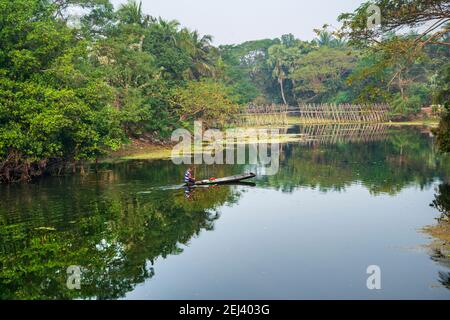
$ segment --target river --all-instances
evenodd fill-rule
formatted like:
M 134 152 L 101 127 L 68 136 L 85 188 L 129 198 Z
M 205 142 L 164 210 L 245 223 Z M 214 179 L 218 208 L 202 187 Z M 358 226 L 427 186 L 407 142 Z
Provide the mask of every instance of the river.
M 85 176 L 46 177 L 30 184 L 0 185 L 0 299 L 308 299 L 450 299 L 450 262 L 435 257 L 429 245 L 433 240 L 421 228 L 435 223 L 441 212 L 431 205 L 438 195 L 438 188 L 450 181 L 450 159 L 437 154 L 429 130 L 416 127 L 388 127 L 381 131 L 337 134 L 335 129 L 304 143 L 282 144 L 279 172 L 265 177 L 259 165 L 199 165 L 196 169 L 196 177 L 216 177 L 256 170 L 254 185 L 232 185 L 188 190 L 179 186 L 186 166 L 174 164 L 170 161 L 128 161 L 102 164 L 98 172 L 91 171 Z M 378 266 L 380 289 L 368 290 L 369 266 Z M 66 285 L 73 272 L 66 273 L 69 265 L 80 269 L 79 288 Z M 303 127 L 292 127 L 291 132 L 305 132 Z

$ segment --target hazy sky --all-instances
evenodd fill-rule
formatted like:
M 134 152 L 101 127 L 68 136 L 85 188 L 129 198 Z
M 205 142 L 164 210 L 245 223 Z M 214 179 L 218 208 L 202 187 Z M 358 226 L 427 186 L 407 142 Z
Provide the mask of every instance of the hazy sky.
M 249 40 L 278 37 L 283 34 L 290 33 L 303 40 L 311 40 L 315 35 L 312 29 L 319 28 L 326 23 L 338 26 L 336 19 L 340 13 L 353 11 L 365 0 L 256 0 L 142 0 L 144 12 L 156 17 L 160 16 L 166 19 L 177 19 L 183 26 L 197 30 L 202 34 L 211 34 L 214 38 L 214 45 L 239 43 Z M 126 0 L 112 0 L 113 4 L 117 7 L 121 2 L 125 4 Z

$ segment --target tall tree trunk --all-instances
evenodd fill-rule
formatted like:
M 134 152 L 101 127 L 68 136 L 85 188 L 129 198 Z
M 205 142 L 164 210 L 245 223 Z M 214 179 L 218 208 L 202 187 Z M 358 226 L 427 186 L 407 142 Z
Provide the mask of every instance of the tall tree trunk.
M 283 82 L 282 78 L 279 78 L 280 89 L 283 101 L 286 106 L 287 104 L 286 100 L 285 98 L 283 86 Z

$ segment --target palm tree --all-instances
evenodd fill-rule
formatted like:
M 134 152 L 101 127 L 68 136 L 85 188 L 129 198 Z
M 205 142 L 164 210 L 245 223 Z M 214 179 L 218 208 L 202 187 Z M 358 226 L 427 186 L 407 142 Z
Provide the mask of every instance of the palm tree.
M 331 46 L 333 40 L 333 36 L 329 32 L 325 31 L 321 31 L 317 39 L 315 39 L 316 43 L 320 46 Z
M 177 45 L 178 41 L 178 35 L 180 24 L 177 20 L 164 20 L 160 16 L 156 22 L 155 26 L 160 29 L 162 34 L 165 35 L 166 40 L 173 43 L 175 45 Z
M 128 0 L 128 2 L 124 4 L 120 5 L 120 6 L 117 12 L 118 18 L 121 23 L 128 24 L 135 24 L 143 26 L 147 26 L 151 18 L 149 15 L 144 15 L 142 12 L 142 2 L 137 3 L 135 0 Z
M 322 46 L 327 46 L 333 48 L 341 48 L 346 46 L 347 42 L 343 39 L 335 37 L 333 34 L 325 30 L 320 30 L 322 31 L 317 31 L 318 33 L 318 37 L 314 41 L 317 45 Z
M 282 99 L 285 105 L 287 105 L 284 92 L 283 83 L 286 78 L 285 65 L 285 47 L 282 45 L 275 45 L 270 47 L 268 51 L 269 56 L 268 61 L 269 65 L 273 68 L 273 75 L 278 81 L 280 88 Z
M 215 60 L 218 56 L 218 51 L 212 44 L 212 36 L 208 35 L 200 36 L 198 31 L 190 31 L 185 28 L 181 31 L 182 45 L 189 54 L 192 60 L 192 63 L 188 71 L 188 77 L 192 79 L 198 79 L 204 76 L 214 76 L 215 72 Z

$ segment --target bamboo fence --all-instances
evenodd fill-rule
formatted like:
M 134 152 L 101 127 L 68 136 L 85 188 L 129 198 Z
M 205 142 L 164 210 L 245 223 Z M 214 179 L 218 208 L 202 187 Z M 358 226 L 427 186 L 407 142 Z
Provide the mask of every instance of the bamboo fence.
M 298 109 L 301 124 L 302 123 L 378 123 L 387 122 L 389 119 L 389 106 L 385 104 L 356 105 L 348 104 L 342 104 L 338 105 L 334 104 L 301 104 Z
M 356 123 L 381 123 L 389 121 L 389 106 L 385 104 L 372 104 L 362 105 L 342 104 L 338 105 L 334 104 L 302 104 L 297 107 L 291 106 L 271 104 L 273 105 L 260 106 L 250 105 L 242 112 L 238 122 L 240 124 L 252 126 L 269 125 L 288 125 L 288 116 L 297 117 L 295 123 L 305 124 Z
M 249 105 L 245 111 L 241 115 L 238 119 L 240 120 L 240 124 L 252 126 L 275 125 L 288 125 L 288 117 L 289 107 L 285 105 L 279 105 L 273 104 L 271 105 L 265 105 L 259 106 L 253 105 Z

